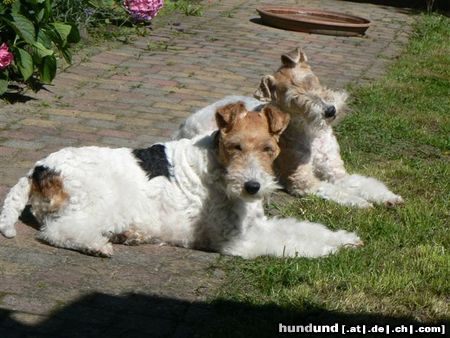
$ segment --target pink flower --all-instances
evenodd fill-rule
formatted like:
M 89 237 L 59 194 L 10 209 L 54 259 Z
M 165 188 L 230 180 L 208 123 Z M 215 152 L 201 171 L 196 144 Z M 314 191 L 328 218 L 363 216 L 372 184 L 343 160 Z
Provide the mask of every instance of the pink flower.
M 134 19 L 141 21 L 148 21 L 157 15 L 158 11 L 162 8 L 163 4 L 163 0 L 124 0 L 124 5 L 126 9 Z
M 12 53 L 10 52 L 6 43 L 3 43 L 0 47 L 0 70 L 3 69 L 4 69 L 9 66 L 12 62 L 14 58 Z

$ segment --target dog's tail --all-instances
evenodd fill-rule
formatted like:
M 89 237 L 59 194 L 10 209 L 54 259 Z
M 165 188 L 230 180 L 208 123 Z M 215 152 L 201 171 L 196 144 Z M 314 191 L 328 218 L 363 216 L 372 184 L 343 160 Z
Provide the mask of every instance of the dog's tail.
M 14 226 L 18 219 L 21 213 L 24 209 L 28 201 L 29 197 L 30 189 L 31 185 L 28 177 L 22 177 L 14 187 L 10 190 L 5 199 L 1 214 L 0 215 L 0 231 L 5 237 L 10 238 L 15 237 L 16 233 L 15 226 Z

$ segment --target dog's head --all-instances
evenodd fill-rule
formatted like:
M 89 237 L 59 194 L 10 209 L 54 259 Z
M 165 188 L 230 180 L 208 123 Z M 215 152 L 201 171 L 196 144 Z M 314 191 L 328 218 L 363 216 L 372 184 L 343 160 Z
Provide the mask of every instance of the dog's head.
M 307 55 L 300 49 L 298 48 L 281 56 L 282 65 L 274 75 L 266 75 L 262 77 L 259 87 L 254 93 L 254 97 L 262 101 L 274 103 L 284 111 L 290 113 L 294 117 L 300 117 L 310 123 L 319 125 L 332 122 L 338 115 L 344 111 L 347 94 L 344 92 L 338 92 L 332 91 L 322 86 L 318 78 L 313 72 L 307 61 Z
M 266 106 L 260 111 L 247 111 L 243 102 L 238 102 L 219 108 L 216 113 L 216 120 L 219 131 L 218 157 L 219 161 L 226 171 L 225 178 L 227 194 L 231 197 L 238 197 L 248 201 L 260 198 L 278 187 L 276 183 L 273 171 L 273 163 L 280 151 L 278 143 L 280 135 L 286 128 L 289 122 L 289 115 L 270 105 Z

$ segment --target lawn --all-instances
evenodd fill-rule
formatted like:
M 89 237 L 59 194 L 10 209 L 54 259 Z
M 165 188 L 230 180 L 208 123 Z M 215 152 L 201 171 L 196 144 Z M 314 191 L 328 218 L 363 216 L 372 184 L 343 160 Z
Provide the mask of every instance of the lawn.
M 449 272 L 450 257 L 449 253 L 450 147 L 450 19 L 439 15 L 423 15 L 418 18 L 412 38 L 401 57 L 396 60 L 384 77 L 369 85 L 350 89 L 353 98 L 352 113 L 335 128 L 348 171 L 380 178 L 395 192 L 403 196 L 406 202 L 403 206 L 392 209 L 380 206 L 370 210 L 361 210 L 344 207 L 311 196 L 275 206 L 281 214 L 324 223 L 332 228 L 356 231 L 365 242 L 365 247 L 358 249 L 345 249 L 334 255 L 319 259 L 278 259 L 266 257 L 248 261 L 237 258 L 223 258 L 219 265 L 226 270 L 226 282 L 213 302 L 219 315 L 216 323 L 211 324 L 215 331 L 204 335 L 225 336 L 231 331 L 235 337 L 252 335 L 271 336 L 278 332 L 278 323 L 298 324 L 307 323 L 388 324 L 399 325 L 408 323 L 416 325 L 448 322 L 450 305 Z

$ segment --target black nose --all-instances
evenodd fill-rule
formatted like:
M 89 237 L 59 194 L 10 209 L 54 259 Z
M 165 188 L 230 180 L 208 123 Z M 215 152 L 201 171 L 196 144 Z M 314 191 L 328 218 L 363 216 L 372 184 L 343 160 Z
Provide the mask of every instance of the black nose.
M 255 181 L 247 181 L 249 182 L 245 182 L 244 187 L 247 193 L 251 194 L 251 195 L 255 194 L 259 191 L 260 187 L 260 183 L 259 183 Z
M 324 113 L 326 118 L 330 118 L 335 116 L 336 114 L 336 108 L 333 106 L 329 106 L 325 109 Z

